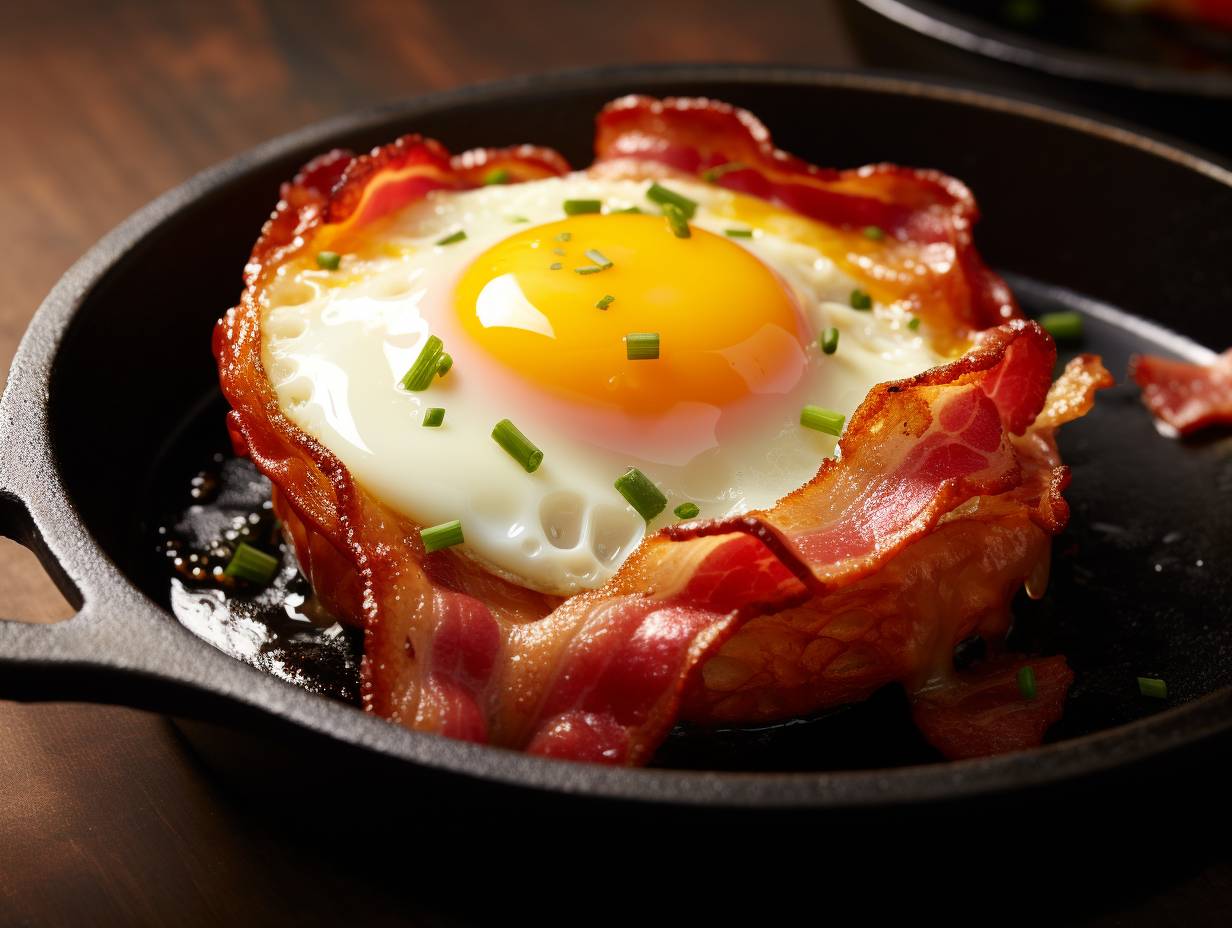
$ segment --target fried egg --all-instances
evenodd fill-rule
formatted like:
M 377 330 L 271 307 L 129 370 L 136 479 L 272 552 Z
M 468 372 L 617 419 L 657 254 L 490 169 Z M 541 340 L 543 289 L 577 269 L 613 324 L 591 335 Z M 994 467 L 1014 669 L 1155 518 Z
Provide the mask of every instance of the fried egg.
M 812 478 L 824 458 L 835 453 L 836 436 L 801 426 L 801 409 L 816 405 L 848 417 L 875 383 L 913 375 L 941 362 L 906 309 L 871 300 L 831 257 L 833 236 L 825 226 L 751 198 L 699 182 L 671 181 L 664 185 L 697 205 L 683 238 L 648 196 L 652 182 L 577 175 L 466 191 L 439 191 L 362 231 L 337 261 L 308 253 L 282 266 L 262 299 L 262 360 L 284 414 L 335 454 L 365 490 L 421 526 L 460 520 L 464 553 L 513 582 L 563 596 L 602 585 L 646 536 L 678 518 L 675 507 L 694 503 L 701 518 L 720 518 L 767 506 Z M 631 467 L 641 472 L 666 496 L 666 505 L 648 523 L 614 485 Z M 401 384 L 432 336 L 441 340 L 453 366 L 420 391 Z M 493 438 L 494 425 L 507 418 L 544 454 L 538 469 L 528 471 Z M 631 360 L 630 334 L 657 334 L 658 357 Z M 831 327 L 839 332 L 839 349 L 828 355 L 819 343 Z M 445 410 L 439 426 L 424 425 L 429 409 Z

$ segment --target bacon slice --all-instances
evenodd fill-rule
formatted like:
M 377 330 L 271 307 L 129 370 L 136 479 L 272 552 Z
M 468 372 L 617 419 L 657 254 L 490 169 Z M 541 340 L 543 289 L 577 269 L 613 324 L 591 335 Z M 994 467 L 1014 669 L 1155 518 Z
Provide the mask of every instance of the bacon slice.
M 876 387 L 851 419 L 837 459 L 824 462 L 813 480 L 771 509 L 723 522 L 680 525 L 646 540 L 605 587 L 563 600 L 523 588 L 487 572 L 454 549 L 425 554 L 416 525 L 365 493 L 335 456 L 285 418 L 261 366 L 260 293 L 278 267 L 302 250 L 332 245 L 433 189 L 472 187 L 498 166 L 515 182 L 568 170 L 556 154 L 526 147 L 451 157 L 436 143 L 410 136 L 365 156 L 334 151 L 311 163 L 284 191 L 246 270 L 247 291 L 216 327 L 214 342 L 233 440 L 275 484 L 274 504 L 309 581 L 330 610 L 365 630 L 362 690 L 365 708 L 411 728 L 563 758 L 632 765 L 648 761 L 676 718 L 743 723 L 803 714 L 864 697 L 889 682 L 908 687 L 924 734 L 952 757 L 1030 746 L 1056 717 L 1068 683 L 1063 658 L 1036 663 L 1041 695 L 1029 707 L 1002 684 L 1008 656 L 970 674 L 955 674 L 950 656 L 956 642 L 979 632 L 996 648 L 1008 625 L 1007 600 L 1022 583 L 1040 585 L 1047 572 L 1048 536 L 1062 528 L 1069 513 L 1061 496 L 1068 477 L 1051 438 L 1054 428 L 1088 410 L 1094 391 L 1110 382 L 1096 358 L 1078 358 L 1049 391 L 1055 348 L 1038 325 L 1015 319 L 978 334 L 975 348 L 955 361 L 907 380 Z M 885 168 L 853 172 L 825 172 L 775 152 L 752 117 L 718 103 L 629 99 L 610 106 L 600 118 L 599 152 L 604 165 L 635 158 L 692 170 L 738 157 L 751 167 L 719 179 L 848 228 L 868 244 L 854 224 L 875 223 L 893 235 L 886 264 L 938 245 L 953 259 L 927 298 L 960 330 L 1017 314 L 1012 302 L 970 249 L 969 226 L 976 212 L 964 187 L 939 175 Z
M 1232 348 L 1208 365 L 1201 365 L 1152 356 L 1137 356 L 1131 360 L 1131 375 L 1142 389 L 1143 400 L 1154 416 L 1173 428 L 1181 435 L 1187 435 L 1211 426 L 1232 424 Z

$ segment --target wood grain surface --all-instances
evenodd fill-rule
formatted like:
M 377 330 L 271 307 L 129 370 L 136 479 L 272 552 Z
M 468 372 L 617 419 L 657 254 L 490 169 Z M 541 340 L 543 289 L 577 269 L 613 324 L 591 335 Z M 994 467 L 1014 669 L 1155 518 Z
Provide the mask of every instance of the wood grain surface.
M 835 2 L 729 0 L 604 4 L 567 0 L 515 4 L 378 0 L 344 3 L 238 0 L 138 2 L 9 0 L 0 25 L 0 354 L 5 368 L 35 308 L 63 271 L 105 232 L 141 205 L 200 170 L 273 136 L 326 117 L 429 90 L 556 68 L 613 63 L 696 61 L 764 61 L 844 67 L 860 64 Z M 402 920 L 452 925 L 463 911 L 423 886 L 422 855 L 435 853 L 423 834 L 406 835 L 392 866 L 367 866 L 373 850 L 334 832 L 319 835 L 292 810 L 271 814 L 220 785 L 195 758 L 170 722 L 156 716 L 107 706 L 0 704 L 0 924 L 375 924 Z M 1211 898 L 1232 899 L 1229 874 L 1221 865 L 1201 863 L 1125 890 L 1109 884 L 1084 909 L 1090 924 L 1170 924 L 1178 912 L 1205 912 Z M 7 540 L 0 545 L 0 615 L 32 621 L 62 620 L 72 612 L 27 552 Z M 512 833 L 494 845 L 469 848 L 467 868 L 486 862 L 523 866 L 527 836 Z M 632 897 L 616 893 L 608 901 L 617 907 Z M 542 906 L 533 921 L 553 920 Z M 471 892 L 483 893 L 482 869 Z

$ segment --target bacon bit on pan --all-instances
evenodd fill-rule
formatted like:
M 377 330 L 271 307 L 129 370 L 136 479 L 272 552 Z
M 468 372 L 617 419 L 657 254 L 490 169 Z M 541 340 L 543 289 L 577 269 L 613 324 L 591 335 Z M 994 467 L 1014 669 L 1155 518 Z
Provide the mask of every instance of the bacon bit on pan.
M 1173 428 L 1181 435 L 1187 435 L 1209 426 L 1232 425 L 1232 348 L 1207 365 L 1200 365 L 1153 356 L 1135 356 L 1131 361 L 1131 375 L 1142 389 L 1143 401 L 1155 417 Z

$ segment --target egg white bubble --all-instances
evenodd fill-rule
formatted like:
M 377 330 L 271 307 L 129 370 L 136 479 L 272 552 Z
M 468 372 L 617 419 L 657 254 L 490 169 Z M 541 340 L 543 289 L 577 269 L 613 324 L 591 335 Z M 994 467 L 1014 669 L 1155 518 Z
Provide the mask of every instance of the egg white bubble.
M 850 416 L 875 383 L 914 375 L 941 362 L 900 309 L 876 304 L 871 312 L 852 310 L 848 301 L 857 283 L 811 245 L 758 229 L 752 238 L 731 239 L 775 271 L 793 293 L 809 337 L 805 374 L 753 420 L 731 416 L 698 402 L 640 430 L 640 447 L 625 447 L 603 428 L 564 427 L 559 398 L 541 398 L 463 332 L 454 309 L 454 287 L 472 260 L 496 243 L 531 226 L 561 220 L 565 199 L 600 199 L 610 211 L 636 205 L 653 210 L 645 195 L 650 181 L 606 180 L 575 174 L 564 178 L 461 192 L 436 192 L 394 217 L 380 233 L 385 248 L 344 256 L 340 270 L 326 271 L 300 264 L 284 266 L 263 297 L 263 362 L 281 407 L 293 422 L 336 454 L 361 486 L 395 510 L 425 527 L 460 518 L 466 540 L 461 550 L 504 577 L 546 592 L 567 595 L 603 584 L 646 535 L 675 520 L 671 510 L 681 502 L 696 502 L 703 518 L 719 518 L 767 506 L 811 479 L 837 439 L 798 425 L 801 406 L 817 404 Z M 732 218 L 733 195 L 710 185 L 672 180 L 669 186 L 700 204 L 691 224 L 719 234 L 741 222 Z M 441 338 L 455 362 L 451 371 L 423 392 L 407 392 L 398 385 L 431 333 Z M 669 498 L 665 510 L 647 525 L 612 485 L 631 465 L 643 471 Z M 490 436 L 496 421 L 509 418 L 546 453 L 539 471 L 528 475 Z M 839 351 L 826 357 L 816 344 L 817 335 L 833 325 L 841 331 Z M 447 411 L 442 428 L 422 428 L 425 409 L 440 406 Z M 436 241 L 461 228 L 466 239 L 443 247 Z

